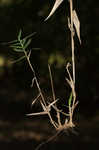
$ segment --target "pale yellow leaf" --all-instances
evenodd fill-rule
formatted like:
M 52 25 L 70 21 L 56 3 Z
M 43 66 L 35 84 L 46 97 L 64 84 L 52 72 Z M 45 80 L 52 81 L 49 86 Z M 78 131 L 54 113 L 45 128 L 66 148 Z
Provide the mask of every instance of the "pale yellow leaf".
M 73 14 L 73 23 L 75 27 L 76 31 L 80 44 L 81 44 L 80 31 L 80 22 L 77 15 L 76 11 L 74 9 Z

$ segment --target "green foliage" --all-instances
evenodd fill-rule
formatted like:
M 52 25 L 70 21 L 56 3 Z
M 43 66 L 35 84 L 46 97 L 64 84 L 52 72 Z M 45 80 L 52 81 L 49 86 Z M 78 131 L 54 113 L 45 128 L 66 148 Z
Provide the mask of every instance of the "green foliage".
M 32 36 L 36 33 L 34 33 L 22 39 L 22 30 L 20 30 L 18 36 L 17 40 L 11 42 L 11 46 L 9 47 L 14 48 L 12 49 L 16 52 L 22 52 L 26 51 L 28 47 L 31 43 L 32 40 L 31 37 Z
M 72 101 L 73 95 L 71 91 L 68 101 L 69 105 L 69 107 L 70 107 L 72 103 Z
M 11 47 L 13 51 L 20 53 L 25 53 L 26 51 L 29 52 L 29 49 L 28 48 L 31 43 L 32 39 L 30 38 L 35 34 L 37 33 L 33 33 L 23 38 L 22 37 L 22 30 L 20 29 L 17 39 L 18 40 L 15 40 L 9 43 L 11 44 L 10 47 Z M 24 55 L 23 56 L 13 62 L 14 63 L 16 63 L 20 61 L 25 58 L 27 57 Z

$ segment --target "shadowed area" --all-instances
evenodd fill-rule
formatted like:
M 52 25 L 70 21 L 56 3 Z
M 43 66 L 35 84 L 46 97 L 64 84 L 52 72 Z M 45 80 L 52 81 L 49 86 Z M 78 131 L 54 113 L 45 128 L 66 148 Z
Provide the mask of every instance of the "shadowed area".
M 57 133 L 50 123 L 47 116 L 38 116 L 36 117 L 26 116 L 26 114 L 40 110 L 40 105 L 37 103 L 35 106 L 31 107 L 32 100 L 37 96 L 37 89 L 35 84 L 33 88 L 30 87 L 33 76 L 27 62 L 23 60 L 17 63 L 11 63 L 16 60 L 23 55 L 20 53 L 14 52 L 10 46 L 7 42 L 17 39 L 18 34 L 21 28 L 22 30 L 22 36 L 24 37 L 32 33 L 37 32 L 32 38 L 32 41 L 28 49 L 32 49 L 31 54 L 31 62 L 34 68 L 42 90 L 45 96 L 49 101 L 52 96 L 50 85 L 49 75 L 48 70 L 48 62 L 51 66 L 56 96 L 60 99 L 60 103 L 65 110 L 66 108 L 67 100 L 70 91 L 65 79 L 67 74 L 65 69 L 65 65 L 69 60 L 71 63 L 71 58 L 70 33 L 67 22 L 67 17 L 69 14 L 69 6 L 68 1 L 64 0 L 64 1 L 54 14 L 48 21 L 44 22 L 45 19 L 48 15 L 55 1 L 46 0 L 46 2 L 41 0 L 37 1 L 29 0 L 28 1 L 22 0 L 0 0 L 0 70 L 0 150 L 11 150 L 15 149 L 24 150 L 35 149 L 40 143 L 46 141 Z M 79 41 L 75 35 L 75 50 L 76 72 L 76 83 L 77 99 L 79 103 L 75 111 L 74 118 L 74 122 L 76 126 L 73 130 L 66 130 L 61 132 L 57 135 L 49 142 L 41 146 L 40 149 L 55 150 L 65 149 L 74 150 L 93 149 L 97 150 L 99 141 L 99 69 L 99 35 L 98 26 L 99 7 L 98 9 L 99 2 L 87 0 L 84 2 L 78 0 L 74 2 L 74 8 L 76 9 L 81 25 L 81 33 L 82 45 L 79 45 Z M 35 50 L 31 48 L 39 48 Z

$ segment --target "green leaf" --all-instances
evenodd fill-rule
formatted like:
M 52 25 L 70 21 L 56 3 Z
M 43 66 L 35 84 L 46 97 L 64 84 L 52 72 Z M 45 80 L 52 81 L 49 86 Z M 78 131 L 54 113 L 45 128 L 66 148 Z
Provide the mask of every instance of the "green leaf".
M 11 43 L 13 44 L 9 47 L 14 46 L 20 46 L 20 43 L 18 42 L 16 43 Z
M 18 41 L 20 41 L 21 40 L 22 30 L 20 29 L 18 36 Z
M 18 35 L 18 40 L 12 41 L 14 42 L 10 42 L 11 44 L 11 46 L 9 47 L 13 48 L 14 51 L 19 52 L 24 52 L 30 44 L 32 40 L 33 39 L 29 38 L 35 34 L 37 33 L 35 32 L 29 35 L 22 39 L 21 38 L 22 32 L 21 28 Z
M 19 52 L 24 52 L 24 50 L 20 48 L 21 49 L 15 48 L 13 48 L 14 51 Z
M 30 44 L 32 40 L 33 39 L 29 39 L 25 45 L 24 44 L 24 49 L 26 49 Z
M 17 63 L 22 60 L 26 58 L 26 56 L 23 56 L 18 59 L 11 62 L 13 63 Z
M 69 107 L 71 105 L 73 94 L 72 96 L 72 92 L 71 91 L 70 96 L 68 101 L 69 103 Z
M 24 38 L 23 37 L 23 41 L 24 39 L 28 39 L 36 34 L 36 32 L 34 32 L 28 35 Z
M 14 48 L 17 49 L 22 49 L 22 46 L 18 46 L 12 45 L 10 47 L 14 49 Z
M 22 40 L 22 44 L 25 45 L 27 39 L 25 38 L 23 39 Z
M 14 41 L 6 42 L 1 43 L 1 45 L 6 45 L 13 44 L 19 41 L 17 40 L 12 40 Z

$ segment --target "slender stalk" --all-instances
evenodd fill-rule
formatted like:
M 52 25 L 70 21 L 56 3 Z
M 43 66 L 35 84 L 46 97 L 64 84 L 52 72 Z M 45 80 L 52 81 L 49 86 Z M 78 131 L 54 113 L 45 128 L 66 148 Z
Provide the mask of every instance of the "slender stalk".
M 73 4 L 72 0 L 68 0 L 70 1 L 70 14 L 71 26 L 70 25 L 71 29 L 71 41 L 72 55 L 72 60 L 73 74 L 73 80 L 75 86 L 75 61 L 74 48 L 74 33 L 73 29 L 74 31 L 73 26 L 73 12 L 72 14 L 73 8 Z
M 52 76 L 50 65 L 48 65 L 49 72 L 51 84 L 51 86 L 53 98 L 54 102 L 56 100 L 54 87 Z
M 76 96 L 75 95 L 75 59 L 74 46 L 74 34 L 73 21 L 73 0 L 69 0 L 70 4 L 70 24 L 71 38 L 71 42 L 72 56 L 72 67 L 73 77 L 73 81 L 71 83 L 73 82 L 72 87 L 73 98 L 73 102 L 72 106 L 69 106 L 70 121 L 70 123 L 72 123 L 73 115 L 74 107 L 76 98 L 75 100 Z
M 41 88 L 40 87 L 37 79 L 35 73 L 33 66 L 32 66 L 28 55 L 27 54 L 27 53 L 24 49 L 24 53 L 28 62 L 29 65 L 33 73 L 36 84 L 42 99 L 45 106 L 46 106 L 46 105 L 43 94 L 42 95 Z
M 56 101 L 56 99 L 54 87 L 52 76 L 50 65 L 48 65 L 50 77 L 51 82 L 51 86 L 53 98 L 54 101 Z M 57 113 L 58 124 L 61 125 L 60 115 L 59 111 L 56 111 Z M 57 108 L 56 104 L 55 102 L 55 105 Z

